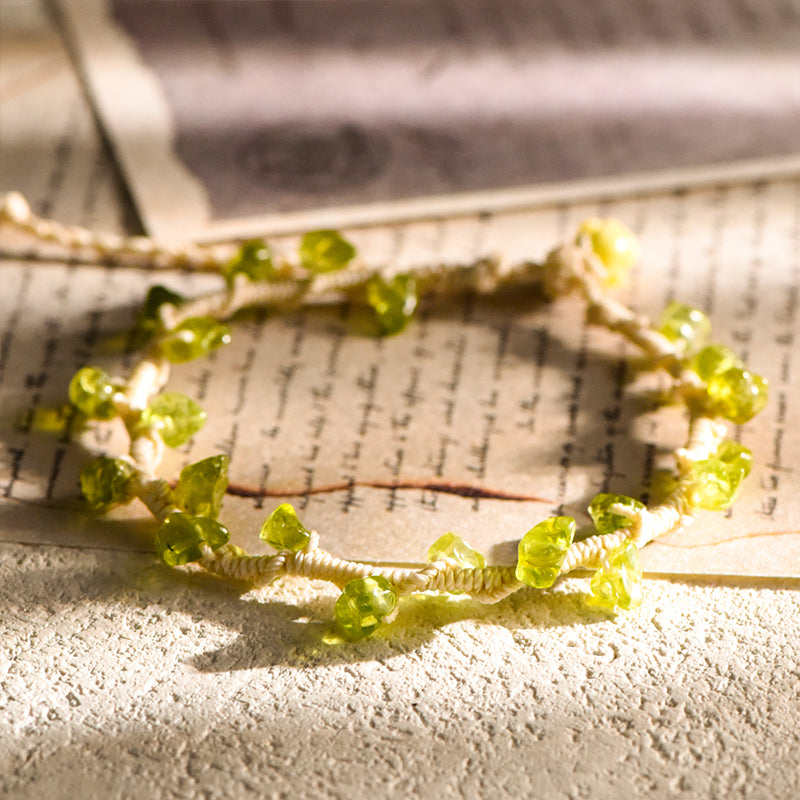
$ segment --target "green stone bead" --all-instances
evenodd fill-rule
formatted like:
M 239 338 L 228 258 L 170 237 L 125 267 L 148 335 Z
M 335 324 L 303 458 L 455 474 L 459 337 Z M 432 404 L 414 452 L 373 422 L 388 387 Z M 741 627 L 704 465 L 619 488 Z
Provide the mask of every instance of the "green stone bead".
M 305 234 L 300 244 L 299 253 L 302 266 L 311 272 L 318 273 L 332 272 L 344 268 L 356 255 L 356 248 L 335 230 L 317 230 Z
M 236 274 L 244 274 L 250 281 L 259 282 L 272 280 L 275 276 L 275 269 L 273 264 L 271 251 L 267 243 L 259 239 L 255 239 L 244 242 L 237 253 L 228 264 L 224 272 L 227 281 L 232 284 Z
M 216 519 L 220 513 L 221 505 L 228 483 L 228 474 L 229 458 L 225 455 L 216 455 L 186 466 L 181 471 L 178 484 L 175 490 L 175 500 L 182 510 L 192 515 Z
M 179 306 L 185 301 L 182 296 L 161 285 L 154 285 L 149 290 L 144 303 L 137 316 L 131 339 L 132 346 L 141 347 L 148 341 L 159 328 L 159 310 L 162 305 L 168 304 Z
M 169 304 L 178 306 L 185 300 L 182 296 L 161 285 L 155 285 L 149 290 L 144 303 L 138 312 L 135 323 L 130 335 L 129 344 L 134 349 L 143 347 L 159 329 L 160 325 L 159 310 L 162 305 Z
M 114 403 L 114 396 L 122 388 L 113 383 L 111 377 L 103 370 L 93 367 L 84 367 L 77 372 L 70 381 L 68 392 L 70 402 L 88 418 L 107 420 L 117 416 L 117 410 Z
M 404 275 L 398 275 L 388 281 L 376 276 L 368 282 L 366 288 L 368 304 L 372 307 L 375 313 L 383 334 L 388 335 L 399 333 L 405 328 L 412 317 L 417 306 L 418 298 L 416 282 L 412 276 Z
M 742 473 L 742 478 L 747 477 L 750 473 L 752 468 L 753 458 L 752 451 L 748 448 L 733 440 L 725 440 L 720 443 L 717 451 L 716 458 L 721 462 L 737 469 Z
M 768 398 L 768 382 L 764 378 L 741 367 L 736 366 L 714 375 L 707 383 L 707 391 L 712 411 L 738 424 L 744 424 L 764 408 Z
M 231 339 L 229 326 L 208 317 L 194 317 L 186 320 L 165 334 L 159 343 L 162 353 L 166 358 L 174 363 L 183 363 L 206 355 L 220 346 L 229 343 Z
M 207 415 L 203 408 L 188 396 L 175 392 L 165 392 L 156 396 L 148 407 L 142 412 L 140 426 L 155 429 L 160 435 L 166 445 L 170 447 L 178 447 L 186 442 L 203 427 L 206 421 Z
M 715 375 L 721 373 L 734 366 L 742 366 L 734 353 L 726 345 L 712 344 L 701 349 L 691 360 L 690 366 L 703 381 L 708 381 Z
M 372 634 L 385 617 L 392 613 L 398 603 L 397 594 L 389 582 L 382 575 L 355 579 L 347 583 L 342 594 L 336 602 L 334 612 L 336 621 L 350 639 L 357 640 Z
M 588 239 L 591 249 L 607 268 L 606 284 L 612 286 L 621 283 L 629 269 L 637 263 L 641 255 L 641 250 L 637 236 L 626 226 L 615 218 L 591 218 L 586 220 L 579 226 L 577 235 L 578 241 L 584 238 Z
M 143 305 L 138 314 L 138 319 L 157 321 L 159 316 L 159 311 L 162 305 L 169 304 L 179 307 L 186 299 L 181 295 L 173 291 L 162 285 L 154 285 L 149 290 Z
M 461 567 L 469 569 L 483 569 L 486 565 L 486 559 L 481 553 L 474 549 L 460 537 L 450 532 L 438 538 L 429 549 L 427 560 L 431 562 L 446 558 L 452 560 Z
M 595 572 L 590 583 L 593 604 L 610 611 L 617 609 L 628 610 L 638 607 L 642 601 L 642 573 L 636 545 L 632 541 L 627 541 L 607 555 L 607 563 Z
M 203 543 L 208 544 L 214 550 L 227 543 L 229 536 L 228 530 L 221 524 L 211 519 L 191 515 L 178 511 L 169 514 L 158 530 L 155 542 L 156 551 L 161 559 L 169 566 L 176 566 L 199 560 L 202 556 L 201 547 Z
M 694 352 L 703 346 L 711 332 L 711 323 L 707 316 L 700 310 L 682 303 L 673 301 L 666 307 L 660 319 L 659 330 L 666 338 L 680 346 L 685 352 Z
M 301 524 L 292 505 L 284 502 L 275 509 L 263 524 L 260 533 L 260 538 L 279 551 L 287 550 L 296 552 L 305 548 L 310 539 L 311 532 Z
M 693 463 L 688 478 L 688 488 L 686 493 L 687 501 L 691 507 L 712 511 L 721 511 L 730 507 L 735 499 L 744 475 L 740 467 L 736 464 L 727 463 L 717 458 L 710 458 Z
M 589 505 L 588 510 L 597 530 L 601 534 L 612 533 L 620 529 L 628 527 L 632 524 L 632 520 L 620 514 L 615 514 L 610 510 L 612 505 L 620 505 L 633 511 L 641 511 L 645 509 L 645 505 L 639 501 L 629 497 L 620 495 L 602 493 L 595 496 Z
M 518 560 L 515 573 L 518 580 L 528 585 L 539 588 L 549 587 L 554 583 L 559 574 L 568 550 L 574 539 L 576 524 L 574 518 L 563 516 L 555 516 L 540 522 L 527 532 L 519 543 Z
M 131 488 L 131 481 L 135 473 L 133 466 L 129 463 L 121 459 L 102 457 L 90 462 L 83 467 L 80 474 L 80 480 L 81 492 L 93 510 L 98 513 L 103 513 L 114 505 L 126 503 L 132 499 Z

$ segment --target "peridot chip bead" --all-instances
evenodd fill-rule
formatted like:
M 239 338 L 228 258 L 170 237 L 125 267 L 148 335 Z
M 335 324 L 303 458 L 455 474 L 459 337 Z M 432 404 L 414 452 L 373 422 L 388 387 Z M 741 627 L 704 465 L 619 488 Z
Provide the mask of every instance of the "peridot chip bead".
M 81 492 L 93 510 L 98 513 L 102 513 L 115 505 L 129 502 L 132 498 L 131 489 L 131 480 L 135 473 L 133 466 L 125 460 L 115 458 L 101 457 L 90 462 L 83 467 L 80 474 L 80 480 Z
M 642 601 L 642 573 L 636 545 L 632 541 L 627 541 L 609 554 L 604 565 L 596 571 L 590 582 L 591 598 L 592 604 L 610 611 L 617 609 L 628 610 L 638 607 Z
M 722 462 L 741 471 L 743 478 L 748 476 L 751 471 L 753 459 L 752 451 L 748 448 L 733 440 L 725 440 L 720 443 L 717 451 L 716 458 Z
M 332 272 L 344 268 L 356 255 L 356 248 L 335 230 L 317 230 L 305 234 L 301 241 L 299 248 L 299 254 L 302 266 L 311 272 L 318 273 Z
M 136 321 L 132 335 L 132 344 L 137 347 L 142 345 L 159 329 L 159 310 L 162 305 L 169 304 L 179 306 L 185 300 L 182 296 L 161 285 L 153 285 L 148 292 L 143 305 L 137 315 Z
M 263 524 L 260 533 L 260 538 L 279 551 L 287 550 L 296 552 L 305 548 L 310 539 L 311 532 L 302 525 L 298 518 L 293 505 L 284 502 L 275 509 Z
M 70 403 L 89 418 L 107 420 L 117 416 L 117 411 L 114 402 L 114 395 L 122 388 L 113 383 L 111 377 L 101 369 L 93 367 L 84 367 L 77 372 L 70 381 L 68 392 Z
M 208 544 L 212 549 L 216 549 L 227 543 L 229 536 L 228 530 L 221 524 L 208 518 L 190 515 L 180 511 L 174 511 L 168 515 L 158 530 L 155 541 L 156 550 L 160 558 L 169 566 L 176 566 L 199 560 L 202 556 L 201 544 Z
M 601 534 L 612 533 L 622 528 L 629 527 L 634 521 L 625 516 L 611 511 L 611 507 L 616 505 L 625 507 L 633 511 L 641 511 L 645 509 L 645 504 L 630 497 L 614 494 L 602 493 L 595 496 L 589 505 L 588 510 L 597 530 Z
M 178 483 L 174 493 L 176 501 L 182 510 L 192 515 L 216 519 L 219 514 L 223 497 L 228 484 L 228 472 L 229 460 L 228 456 L 219 454 L 185 466 L 181 471 Z
M 622 282 L 628 270 L 637 263 L 641 255 L 641 250 L 637 236 L 626 225 L 614 218 L 599 218 L 595 217 L 586 220 L 579 226 L 577 235 L 578 241 L 585 237 L 594 253 L 607 268 L 607 273 L 605 283 L 609 286 L 617 285 Z
M 727 346 L 716 344 L 704 346 L 693 358 L 690 363 L 691 367 L 703 381 L 708 381 L 715 375 L 725 371 L 734 366 L 740 366 L 740 362 L 734 353 Z
M 177 447 L 185 443 L 204 426 L 207 416 L 203 408 L 188 396 L 175 392 L 165 392 L 156 396 L 149 406 L 141 413 L 140 426 L 157 430 L 166 445 L 170 447 Z
M 237 253 L 230 261 L 225 269 L 224 274 L 228 284 L 232 283 L 237 274 L 243 274 L 251 281 L 255 282 L 272 280 L 275 276 L 275 269 L 273 264 L 271 251 L 267 243 L 259 239 L 244 241 Z
M 708 380 L 706 389 L 712 411 L 738 424 L 744 424 L 764 408 L 768 398 L 768 382 L 764 378 L 741 367 L 735 366 L 714 375 Z
M 428 562 L 432 562 L 446 558 L 455 562 L 458 566 L 468 569 L 483 569 L 486 565 L 486 559 L 481 553 L 471 547 L 465 540 L 450 531 L 438 538 L 430 547 L 427 558 Z
M 520 542 L 518 550 L 518 561 L 515 573 L 518 580 L 528 585 L 539 588 L 549 587 L 554 583 L 559 574 L 568 550 L 574 538 L 576 527 L 574 518 L 563 516 L 553 516 L 539 523 L 527 532 Z
M 162 285 L 154 285 L 149 290 L 146 296 L 145 301 L 139 313 L 141 317 L 148 319 L 157 319 L 160 307 L 165 304 L 171 304 L 179 307 L 183 303 L 185 298 L 179 294 Z
M 710 458 L 693 463 L 689 475 L 689 482 L 686 494 L 687 500 L 691 507 L 712 511 L 721 511 L 730 507 L 736 498 L 744 474 L 738 464 L 727 463 L 718 458 Z
M 229 326 L 208 317 L 193 317 L 184 321 L 164 335 L 159 342 L 162 354 L 169 360 L 175 363 L 181 363 L 195 359 L 208 354 L 219 346 L 229 343 L 231 339 Z
M 711 323 L 707 316 L 697 308 L 676 301 L 672 301 L 666 308 L 660 319 L 659 330 L 665 337 L 679 346 L 686 352 L 694 352 L 703 346 L 711 332 Z
M 404 275 L 398 275 L 387 281 L 377 275 L 369 280 L 366 287 L 367 299 L 368 304 L 373 308 L 382 331 L 386 335 L 392 335 L 400 332 L 405 328 L 412 317 L 416 308 L 418 300 L 416 281 L 412 276 Z
M 149 290 L 144 303 L 137 317 L 138 321 L 150 321 L 155 322 L 158 320 L 159 310 L 163 305 L 168 304 L 179 306 L 184 302 L 184 297 L 162 285 L 154 285 Z
M 335 604 L 334 615 L 338 624 L 350 639 L 357 640 L 370 635 L 378 626 L 395 608 L 398 600 L 397 595 L 391 584 L 384 577 L 376 576 L 360 578 L 349 581 Z

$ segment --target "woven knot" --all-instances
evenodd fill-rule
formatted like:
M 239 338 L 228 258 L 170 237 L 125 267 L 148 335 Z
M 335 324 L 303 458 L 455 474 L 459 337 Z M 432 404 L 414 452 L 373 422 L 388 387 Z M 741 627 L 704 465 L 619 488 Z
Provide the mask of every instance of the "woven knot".
M 547 256 L 541 271 L 543 285 L 546 293 L 553 298 L 585 287 L 587 282 L 594 283 L 603 277 L 604 268 L 597 258 L 588 248 L 573 244 L 566 244 L 553 249 Z

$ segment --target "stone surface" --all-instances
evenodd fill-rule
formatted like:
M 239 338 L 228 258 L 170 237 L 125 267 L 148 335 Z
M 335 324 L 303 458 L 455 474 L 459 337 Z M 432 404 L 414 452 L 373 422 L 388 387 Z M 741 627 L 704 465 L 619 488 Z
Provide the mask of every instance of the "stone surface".
M 585 581 L 573 581 L 545 594 L 526 590 L 493 607 L 462 600 L 403 602 L 397 620 L 363 643 L 343 645 L 324 644 L 338 591 L 331 586 L 286 580 L 276 586 L 240 596 L 238 588 L 207 576 L 170 571 L 147 553 L 3 545 L 0 554 L 0 793 L 4 798 L 247 797 L 424 797 L 563 798 L 674 797 L 786 798 L 798 795 L 800 652 L 800 595 L 796 588 L 647 581 L 641 609 L 612 619 L 587 610 L 570 590 L 585 589 Z

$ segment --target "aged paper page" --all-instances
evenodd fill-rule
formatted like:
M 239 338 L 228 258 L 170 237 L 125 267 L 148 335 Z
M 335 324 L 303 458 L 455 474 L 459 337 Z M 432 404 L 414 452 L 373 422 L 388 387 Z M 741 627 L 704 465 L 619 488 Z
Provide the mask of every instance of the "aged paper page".
M 447 530 L 457 531 L 496 562 L 513 562 L 517 540 L 533 523 L 554 512 L 573 514 L 586 526 L 585 506 L 596 492 L 609 489 L 648 498 L 657 468 L 670 465 L 665 455 L 682 440 L 685 424 L 677 408 L 652 410 L 651 393 L 661 385 L 658 376 L 634 374 L 628 351 L 612 336 L 584 325 L 579 305 L 568 298 L 548 305 L 533 291 L 490 299 L 430 300 L 405 334 L 382 340 L 367 334 L 369 320 L 358 308 L 333 306 L 273 317 L 256 314 L 237 322 L 233 344 L 210 359 L 176 368 L 170 387 L 195 397 L 208 409 L 211 422 L 189 446 L 168 453 L 162 474 L 173 477 L 186 462 L 220 451 L 232 456 L 231 485 L 222 514 L 239 543 L 257 553 L 264 550 L 256 535 L 264 516 L 283 499 L 294 503 L 306 524 L 320 530 L 325 547 L 344 556 L 406 562 L 421 561 L 432 541 Z M 754 451 L 756 467 L 731 515 L 704 514 L 689 531 L 644 550 L 647 569 L 656 572 L 793 575 L 799 574 L 798 409 L 798 185 L 797 181 L 638 199 L 603 209 L 632 221 L 641 232 L 647 256 L 630 294 L 638 308 L 654 314 L 675 295 L 710 309 L 717 340 L 730 343 L 772 381 L 772 401 L 763 415 L 736 433 Z M 125 445 L 120 429 L 100 425 L 73 441 L 25 427 L 26 408 L 59 404 L 72 371 L 88 362 L 122 373 L 131 359 L 121 351 L 137 303 L 147 284 L 160 280 L 189 295 L 209 285 L 208 277 L 133 275 L 131 271 L 6 263 L 4 269 L 3 458 L 0 481 L 12 521 L 2 536 L 29 541 L 132 542 L 122 518 L 139 518 L 137 545 L 145 547 L 151 527 L 140 505 L 112 514 L 99 535 L 77 498 L 76 474 L 91 452 L 119 452 Z M 541 254 L 594 208 L 567 208 L 356 231 L 351 234 L 369 259 L 407 262 L 469 258 L 499 248 L 510 257 Z M 61 517 L 43 507 L 71 510 Z
M 493 210 L 678 186 L 800 172 L 800 13 L 793 4 L 660 0 L 565 3 L 558 0 L 409 0 L 375 3 L 346 0 L 299 2 L 142 2 L 138 0 L 61 0 L 64 20 L 98 114 L 112 142 L 148 231 L 163 236 L 208 238 Z
M 513 563 L 517 541 L 531 525 L 555 511 L 573 514 L 586 527 L 585 506 L 596 492 L 608 489 L 647 498 L 653 492 L 656 473 L 686 432 L 678 409 L 654 409 L 651 396 L 662 384 L 658 375 L 637 375 L 634 357 L 615 337 L 584 325 L 580 305 L 569 298 L 548 304 L 533 290 L 494 298 L 429 299 L 405 334 L 384 340 L 372 337 L 368 316 L 353 306 L 329 306 L 276 317 L 255 313 L 236 322 L 233 344 L 211 358 L 177 368 L 169 387 L 192 396 L 209 410 L 210 423 L 190 445 L 168 454 L 161 473 L 174 478 L 183 464 L 220 451 L 232 456 L 231 485 L 222 514 L 238 543 L 255 552 L 265 551 L 256 534 L 266 514 L 285 498 L 295 504 L 306 524 L 320 530 L 325 546 L 339 555 L 402 562 L 423 561 L 429 544 L 442 533 L 453 529 L 498 563 Z M 400 266 L 449 260 L 466 262 L 493 251 L 509 259 L 540 258 L 590 213 L 616 214 L 639 231 L 646 256 L 626 296 L 637 309 L 655 316 L 672 297 L 699 305 L 711 313 L 716 340 L 730 345 L 771 381 L 771 402 L 764 413 L 734 434 L 754 451 L 756 467 L 730 515 L 703 514 L 691 528 L 642 551 L 649 572 L 775 576 L 800 576 L 800 424 L 798 344 L 800 330 L 800 181 L 789 180 L 635 197 L 608 203 L 427 220 L 348 231 L 368 260 Z M 123 375 L 133 362 L 126 335 L 148 286 L 161 282 L 190 297 L 219 286 L 214 277 L 8 260 L 0 262 L 0 536 L 3 540 L 91 547 L 152 548 L 153 523 L 138 502 L 99 521 L 87 514 L 78 494 L 77 473 L 92 454 L 124 452 L 125 438 L 114 424 L 95 427 L 77 436 L 41 430 L 46 410 L 63 404 L 70 375 L 89 362 Z M 124 230 L 125 203 L 63 50 L 45 21 L 32 15 L 30 36 L 3 46 L 0 189 L 23 189 L 36 211 L 100 229 Z M 34 149 L 48 158 L 25 155 L 38 140 L 54 144 Z

